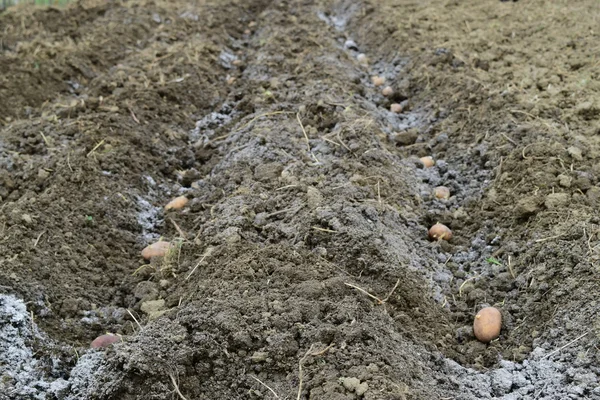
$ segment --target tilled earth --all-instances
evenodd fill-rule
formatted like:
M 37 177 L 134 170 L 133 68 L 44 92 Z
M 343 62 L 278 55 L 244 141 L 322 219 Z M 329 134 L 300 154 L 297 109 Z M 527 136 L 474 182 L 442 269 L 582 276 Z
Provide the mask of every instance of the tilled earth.
M 80 1 L 65 8 L 12 7 L 0 19 L 0 399 L 74 400 L 79 399 L 336 399 L 600 399 L 600 45 L 600 4 L 596 0 L 499 2 L 379 0 L 292 0 L 102 1 Z M 499 339 L 485 345 L 474 338 L 471 325 L 477 310 L 488 305 L 501 309 L 504 324 Z M 162 238 L 175 244 L 166 256 L 144 261 L 140 250 Z M 440 221 L 453 230 L 451 241 L 429 242 L 426 229 Z M 120 335 L 120 342 L 104 349 L 90 349 L 90 341 L 107 332 Z M 190 200 L 183 209 L 166 211 L 164 205 L 182 194 Z M 431 192 L 440 184 L 451 189 L 449 200 L 438 200 Z M 426 169 L 418 158 L 431 155 L 437 164 Z M 375 86 L 373 76 L 385 77 L 384 86 Z M 402 105 L 401 113 L 390 112 L 393 102 Z M 382 88 L 389 85 L 394 93 L 384 97 Z

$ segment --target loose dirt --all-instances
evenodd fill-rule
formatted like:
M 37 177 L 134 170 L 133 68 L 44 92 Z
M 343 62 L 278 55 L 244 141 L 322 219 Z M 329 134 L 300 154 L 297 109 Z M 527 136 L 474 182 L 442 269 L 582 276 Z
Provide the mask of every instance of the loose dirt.
M 81 1 L 64 8 L 12 7 L 0 16 L 0 399 L 81 399 L 600 399 L 600 213 L 600 74 L 598 24 L 600 5 L 595 0 L 499 2 L 417 1 L 254 0 L 136 1 Z M 485 345 L 474 338 L 471 325 L 478 310 L 488 305 L 499 308 L 504 321 L 499 339 Z M 160 239 L 174 243 L 166 256 L 144 261 L 140 250 Z M 430 242 L 427 231 L 436 221 L 447 225 L 454 235 L 450 241 Z M 110 331 L 123 339 L 108 348 L 90 349 L 91 340 Z M 190 200 L 182 210 L 165 210 L 165 205 L 180 195 Z M 446 201 L 432 195 L 435 187 L 446 186 L 452 195 Z M 432 155 L 436 165 L 425 169 L 419 158 Z M 400 104 L 401 113 L 390 111 L 391 104 Z

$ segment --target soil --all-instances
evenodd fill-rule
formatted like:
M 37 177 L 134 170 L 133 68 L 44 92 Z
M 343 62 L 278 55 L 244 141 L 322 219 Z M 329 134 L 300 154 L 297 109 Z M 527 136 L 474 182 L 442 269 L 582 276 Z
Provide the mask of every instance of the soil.
M 0 399 L 368 399 L 600 399 L 600 122 L 599 3 L 595 1 L 499 1 L 319 0 L 83 1 L 64 8 L 16 6 L 0 15 Z M 504 316 L 500 337 L 487 345 L 472 336 L 473 317 L 483 306 L 496 306 Z M 140 250 L 160 239 L 174 243 L 166 256 L 144 261 Z M 438 221 L 452 228 L 452 240 L 430 241 L 426 230 Z M 108 332 L 120 335 L 120 342 L 106 348 L 90 349 L 91 340 Z M 181 194 L 190 200 L 183 209 L 166 211 L 163 206 Z M 371 77 L 381 76 L 394 92 L 386 98 Z M 435 199 L 433 189 L 441 185 L 450 188 L 450 199 Z M 426 169 L 418 158 L 431 155 L 437 164 Z M 401 104 L 401 113 L 390 112 L 391 104 Z

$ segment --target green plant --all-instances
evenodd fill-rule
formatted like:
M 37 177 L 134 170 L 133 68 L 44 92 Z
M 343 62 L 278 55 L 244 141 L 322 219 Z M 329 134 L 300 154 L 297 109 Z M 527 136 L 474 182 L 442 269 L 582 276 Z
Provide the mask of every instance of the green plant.
M 502 263 L 500 261 L 493 257 L 490 257 L 486 259 L 487 262 L 498 265 L 502 265 Z

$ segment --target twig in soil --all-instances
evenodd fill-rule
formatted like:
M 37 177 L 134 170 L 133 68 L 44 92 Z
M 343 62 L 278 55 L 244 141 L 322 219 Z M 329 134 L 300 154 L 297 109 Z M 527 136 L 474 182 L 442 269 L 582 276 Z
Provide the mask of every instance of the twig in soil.
M 348 283 L 343 283 L 346 285 L 355 289 L 359 290 L 359 291 L 375 300 L 380 304 L 384 303 L 383 302 L 381 299 L 371 294 L 365 290 L 355 285 Z
M 590 255 L 594 252 L 594 249 L 596 246 L 593 249 L 591 245 L 591 241 L 592 241 L 594 236 L 600 232 L 600 229 L 599 231 L 595 231 L 588 235 L 587 230 L 586 232 L 585 226 L 583 229 L 584 233 L 584 237 L 588 236 L 587 245 Z
M 498 167 L 498 170 L 494 179 L 494 182 L 497 182 L 501 175 L 502 171 L 503 161 L 503 157 L 501 157 L 500 160 Z
M 275 189 L 276 191 L 283 190 L 289 188 L 296 187 L 299 185 L 288 185 Z
M 400 279 L 398 279 L 396 283 L 386 298 L 384 299 L 383 300 L 384 303 L 387 302 L 397 288 L 400 282 Z
M 474 277 L 472 277 L 464 281 L 459 288 L 459 296 L 462 297 L 462 290 L 465 285 L 469 282 L 477 278 L 476 276 Z
M 326 352 L 332 347 L 334 346 L 334 342 L 322 350 L 318 351 L 313 351 L 314 344 L 311 345 L 309 349 L 305 354 L 299 361 L 299 383 L 298 387 L 297 400 L 300 400 L 302 391 L 303 379 L 303 365 L 306 360 L 309 356 L 318 356 L 322 355 Z
M 334 233 L 338 233 L 339 232 L 335 230 L 325 229 L 327 228 L 322 228 L 314 226 L 312 226 L 312 230 L 313 229 L 324 232 Z
M 260 118 L 273 115 L 284 114 L 292 114 L 295 112 L 287 111 L 274 111 L 276 112 L 272 112 L 261 114 L 253 118 L 248 122 L 234 132 L 237 132 L 242 130 L 255 121 Z
M 508 266 L 509 272 L 513 279 L 517 279 L 516 278 L 515 274 L 512 268 L 511 261 L 511 257 L 509 254 L 508 259 Z
M 351 149 L 346 145 L 342 139 L 341 134 L 342 133 L 339 129 L 336 135 L 336 136 L 340 143 L 348 152 L 352 153 Z
M 544 120 L 539 117 L 523 111 L 519 110 L 509 110 L 510 113 L 517 113 L 525 115 L 535 120 L 537 120 L 539 121 L 549 129 L 552 130 L 552 127 Z
M 141 325 L 134 315 L 133 315 L 129 309 L 127 309 L 127 311 L 129 314 L 133 319 L 136 323 L 140 329 L 141 330 L 143 329 Z
M 396 283 L 390 292 L 384 299 L 380 299 L 379 297 L 375 296 L 363 289 L 355 285 L 348 283 L 343 283 L 346 285 L 353 288 L 358 290 L 364 294 L 370 297 L 378 302 L 378 304 L 385 304 L 389 299 L 398 286 L 400 282 L 399 278 Z
M 513 333 L 515 332 L 525 325 L 525 321 L 526 321 L 528 317 L 527 316 L 523 318 L 523 320 L 519 321 L 522 323 L 513 329 Z
M 524 159 L 533 158 L 531 157 L 527 157 L 525 154 L 526 149 L 530 146 L 536 143 L 531 143 L 523 147 L 522 152 L 522 158 Z
M 558 234 L 560 235 L 557 235 L 545 238 L 535 240 L 536 243 L 544 242 L 550 240 L 558 238 L 564 235 L 562 234 Z
M 73 170 L 70 163 L 70 151 L 67 155 L 67 164 L 71 172 L 73 172 Z
M 169 376 L 174 387 L 174 389 L 175 391 L 182 400 L 188 400 L 181 392 L 178 386 L 178 384 L 174 376 L 171 374 Z
M 98 143 L 94 146 L 94 148 L 85 156 L 88 157 L 94 153 L 100 146 L 104 144 L 105 140 L 103 139 Z
M 542 389 L 541 388 L 540 392 L 535 395 L 534 400 L 537 400 L 540 396 L 545 390 L 548 385 L 548 383 L 546 383 Z
M 311 155 L 315 161 L 315 162 L 319 164 L 320 163 L 319 161 L 312 151 L 310 145 L 309 139 L 305 129 L 301 121 L 299 113 L 296 113 L 296 117 L 298 122 L 299 122 L 300 126 L 306 141 L 307 147 L 308 150 Z
M 444 266 L 447 266 L 451 259 L 452 259 L 453 255 L 452 253 L 446 261 L 445 260 Z
M 518 145 L 514 140 L 510 138 L 505 134 L 501 132 L 499 133 L 508 141 L 515 146 L 518 147 Z
M 310 152 L 311 151 L 309 139 L 305 129 L 302 123 L 298 112 L 296 115 L 297 120 L 299 123 L 305 139 L 306 141 L 307 146 L 307 150 Z
M 322 137 L 323 140 L 336 146 L 340 146 L 342 145 L 338 143 L 325 137 Z
M 39 241 L 42 236 L 46 231 L 42 231 L 38 236 L 35 241 L 33 245 L 34 249 L 36 247 L 39 242 Z
M 208 249 L 196 265 L 188 275 L 185 279 L 187 281 L 196 270 L 204 260 L 210 253 L 210 249 L 209 251 Z
M 128 108 L 133 119 L 137 124 L 140 124 L 140 122 L 133 111 L 132 108 L 128 107 L 130 108 Z
M 591 330 L 590 330 L 581 335 L 569 342 L 563 346 L 542 357 L 542 359 L 546 359 L 573 344 L 584 337 L 590 333 L 591 333 Z
M 185 234 L 176 222 L 171 218 L 169 218 L 170 222 L 174 225 L 175 229 L 177 230 L 180 235 L 182 239 L 186 240 L 187 238 Z
M 273 389 L 263 382 L 258 378 L 252 375 L 249 376 L 252 378 L 269 390 L 275 397 L 277 399 L 281 399 Z
M 49 141 L 46 136 L 45 136 L 43 132 L 40 132 L 40 134 L 42 137 L 47 146 L 48 147 L 52 147 Z
M 281 214 L 286 213 L 292 211 L 293 213 L 294 214 L 300 210 L 303 206 L 299 206 L 299 207 L 285 209 L 277 211 L 271 213 L 266 216 L 268 218 Z
M 209 141 L 209 143 L 213 143 L 227 138 L 229 135 L 229 133 L 227 134 L 216 137 Z
M 149 267 L 151 267 L 151 264 L 144 264 L 135 270 L 132 274 L 132 276 L 135 276 L 136 274 Z
M 34 315 L 33 311 L 34 310 L 30 311 L 31 325 L 31 331 L 34 338 L 35 340 L 35 326 Z
M 352 183 L 347 183 L 345 184 L 331 188 L 331 190 L 335 190 L 347 187 L 352 186 Z

